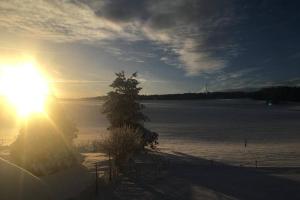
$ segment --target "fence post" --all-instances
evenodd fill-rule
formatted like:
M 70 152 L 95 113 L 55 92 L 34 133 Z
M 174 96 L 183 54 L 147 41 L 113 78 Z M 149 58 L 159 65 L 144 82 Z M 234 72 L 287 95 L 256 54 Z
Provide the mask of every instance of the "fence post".
M 96 185 L 95 183 L 96 187 L 96 196 L 98 196 L 98 165 L 96 161 L 95 165 L 95 169 L 96 179 Z
M 113 180 L 112 179 L 112 166 L 111 159 L 110 150 L 109 153 L 109 181 Z

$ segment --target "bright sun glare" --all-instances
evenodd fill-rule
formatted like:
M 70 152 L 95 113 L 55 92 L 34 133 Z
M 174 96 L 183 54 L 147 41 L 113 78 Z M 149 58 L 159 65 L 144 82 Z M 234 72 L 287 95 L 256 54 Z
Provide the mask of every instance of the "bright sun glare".
M 49 94 L 49 87 L 47 79 L 43 75 L 38 69 L 34 61 L 25 61 L 9 66 L 1 66 L 0 77 L 0 94 L 6 98 L 13 106 L 17 112 L 20 117 L 26 117 L 33 113 L 39 113 L 44 112 L 44 108 L 46 99 Z

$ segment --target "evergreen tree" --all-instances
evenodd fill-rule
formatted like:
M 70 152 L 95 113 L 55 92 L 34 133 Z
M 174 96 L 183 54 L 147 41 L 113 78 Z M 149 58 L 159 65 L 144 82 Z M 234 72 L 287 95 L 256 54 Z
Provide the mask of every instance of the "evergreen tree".
M 142 88 L 138 86 L 140 85 L 139 81 L 135 78 L 137 78 L 137 73 L 133 73 L 129 78 L 126 77 L 124 71 L 116 74 L 116 78 L 110 86 L 114 89 L 110 92 L 109 92 L 106 100 L 103 106 L 103 112 L 107 117 L 110 123 L 109 129 L 117 128 L 128 127 L 138 130 L 142 137 L 144 146 L 149 145 L 153 147 L 157 144 L 158 134 L 154 132 L 147 130 L 144 126 L 144 122 L 150 119 L 142 112 L 145 106 L 138 101 L 139 93 Z

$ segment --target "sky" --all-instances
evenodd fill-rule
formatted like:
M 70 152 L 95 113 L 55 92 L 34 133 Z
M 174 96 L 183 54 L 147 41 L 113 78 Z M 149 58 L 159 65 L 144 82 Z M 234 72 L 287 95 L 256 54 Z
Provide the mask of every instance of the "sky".
M 83 97 L 104 95 L 110 90 L 109 86 L 114 78 L 114 73 L 124 70 L 128 75 L 137 71 L 143 88 L 142 93 L 147 94 L 182 93 L 189 92 L 203 92 L 206 85 L 209 91 L 218 91 L 255 88 L 278 85 L 300 85 L 300 14 L 299 10 L 300 2 L 296 0 L 193 0 L 14 0 L 0 0 L 0 59 L 12 58 L 17 59 L 26 54 L 34 57 L 39 66 L 49 74 L 55 89 L 55 95 L 59 97 Z

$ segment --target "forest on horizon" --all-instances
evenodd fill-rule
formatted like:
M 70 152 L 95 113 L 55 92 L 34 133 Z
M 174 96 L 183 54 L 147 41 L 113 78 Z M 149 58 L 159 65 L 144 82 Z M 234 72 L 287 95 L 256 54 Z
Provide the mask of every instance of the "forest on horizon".
M 296 86 L 295 87 L 287 86 L 275 86 L 273 87 L 268 87 L 259 89 L 252 91 L 228 91 L 212 92 L 190 93 L 166 94 L 139 95 L 139 100 L 191 100 L 212 99 L 240 99 L 247 98 L 257 100 L 264 100 L 276 104 L 289 101 L 300 102 L 300 87 Z M 95 97 L 91 97 L 72 99 L 66 98 L 61 99 L 63 100 L 105 100 L 107 96 L 99 96 Z

